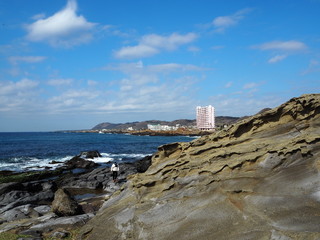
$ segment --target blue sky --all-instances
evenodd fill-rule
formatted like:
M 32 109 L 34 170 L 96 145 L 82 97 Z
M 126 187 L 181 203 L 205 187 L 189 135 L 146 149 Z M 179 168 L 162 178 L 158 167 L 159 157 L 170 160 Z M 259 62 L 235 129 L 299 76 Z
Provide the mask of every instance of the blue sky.
M 275 107 L 294 97 L 304 94 L 320 92 L 320 0 L 270 0 L 266 1 L 248 0 L 219 1 L 215 0 L 151 0 L 88 1 L 84 0 L 1 0 L 0 8 L 0 131 L 40 131 L 70 129 L 88 129 L 103 121 L 116 123 L 149 120 L 195 119 L 195 106 L 214 105 L 217 116 L 241 116 L 254 114 L 266 107 Z

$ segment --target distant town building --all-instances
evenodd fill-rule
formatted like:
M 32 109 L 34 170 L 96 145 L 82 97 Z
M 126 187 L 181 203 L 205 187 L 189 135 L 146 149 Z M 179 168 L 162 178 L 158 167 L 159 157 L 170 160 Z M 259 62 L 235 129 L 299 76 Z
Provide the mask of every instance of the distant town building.
M 201 107 L 202 106 L 197 106 L 196 111 L 196 116 L 197 128 L 201 130 L 211 130 L 215 129 L 215 118 L 214 107 L 210 105 L 209 106 Z
M 178 128 L 178 126 L 170 126 L 166 125 L 154 124 L 149 124 L 147 125 L 149 130 L 158 131 L 168 131 L 177 130 Z

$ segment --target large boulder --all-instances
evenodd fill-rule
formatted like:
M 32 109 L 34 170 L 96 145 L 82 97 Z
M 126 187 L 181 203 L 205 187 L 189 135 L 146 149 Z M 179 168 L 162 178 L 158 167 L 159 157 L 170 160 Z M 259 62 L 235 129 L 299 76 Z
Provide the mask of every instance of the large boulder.
M 91 151 L 81 152 L 80 156 L 84 158 L 91 159 L 99 157 L 103 157 L 102 156 L 99 152 L 100 151 L 95 150 Z
M 152 164 L 145 173 L 136 174 L 128 178 L 127 184 L 105 202 L 99 213 L 81 230 L 82 236 L 89 240 L 95 240 L 107 235 L 109 239 L 156 239 L 161 240 L 226 239 L 230 240 L 247 239 L 306 239 L 311 240 L 320 239 L 320 190 L 320 93 L 295 98 L 276 108 L 248 118 L 226 129 L 187 143 L 180 143 L 163 146 L 152 158 Z
M 59 216 L 71 216 L 81 214 L 82 212 L 81 208 L 66 189 L 61 189 L 61 188 L 56 191 L 54 199 L 52 203 L 52 211 Z
M 76 156 L 71 159 L 65 162 L 67 169 L 73 169 L 78 168 L 89 169 L 94 167 L 98 165 L 95 162 L 88 160 L 85 159 L 80 156 Z

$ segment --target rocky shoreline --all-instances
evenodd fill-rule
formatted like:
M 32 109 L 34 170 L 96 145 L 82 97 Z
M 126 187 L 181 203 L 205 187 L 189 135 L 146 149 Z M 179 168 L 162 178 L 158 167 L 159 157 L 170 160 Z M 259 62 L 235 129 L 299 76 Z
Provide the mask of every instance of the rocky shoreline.
M 93 240 L 102 239 L 145 239 L 169 240 L 220 239 L 237 240 L 242 239 L 315 240 L 320 238 L 319 222 L 320 218 L 320 94 L 311 94 L 295 98 L 275 108 L 245 119 L 222 131 L 189 142 L 168 144 L 160 147 L 152 157 L 152 164 L 146 172 L 130 176 L 126 184 L 106 201 L 95 216 L 79 232 L 79 239 Z
M 130 163 L 121 163 L 119 178 L 116 183 L 113 182 L 109 165 L 103 167 L 87 159 L 98 157 L 100 154 L 96 151 L 90 151 L 85 155 L 82 153 L 66 162 L 63 166 L 55 170 L 36 171 L 19 173 L 7 171 L 0 172 L 0 240 L 3 233 L 10 233 L 28 237 L 21 237 L 18 239 L 43 239 L 51 237 L 60 238 L 70 236 L 72 231 L 77 227 L 82 226 L 95 215 L 105 201 L 114 192 L 120 189 L 122 185 L 126 182 L 129 175 L 140 172 L 145 172 L 151 164 L 151 156 L 148 156 L 136 162 Z
M 77 156 L 56 173 L 43 172 L 34 179 L 27 174 L 22 176 L 23 181 L 8 179 L 13 176 L 19 180 L 19 176 L 9 174 L 2 179 L 0 187 L 0 232 L 30 235 L 27 237 L 18 236 L 20 240 L 54 239 L 61 238 L 90 240 L 105 239 L 152 239 L 163 240 L 226 239 L 230 240 L 249 239 L 315 240 L 320 238 L 319 222 L 320 218 L 320 94 L 311 94 L 294 98 L 278 107 L 258 114 L 235 124 L 226 129 L 190 142 L 173 143 L 160 146 L 155 154 L 137 162 L 122 164 L 119 182 L 115 184 L 111 179 L 109 167 L 101 167 L 79 159 L 82 155 Z

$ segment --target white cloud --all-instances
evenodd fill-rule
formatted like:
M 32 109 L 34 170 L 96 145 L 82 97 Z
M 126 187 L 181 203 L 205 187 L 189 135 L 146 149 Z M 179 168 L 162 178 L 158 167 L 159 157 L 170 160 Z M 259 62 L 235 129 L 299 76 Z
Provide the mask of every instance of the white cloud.
M 19 63 L 19 62 L 30 63 L 36 63 L 44 61 L 47 58 L 43 56 L 12 56 L 8 58 L 8 59 L 10 63 L 15 65 Z
M 37 20 L 45 18 L 46 15 L 44 13 L 40 13 L 38 14 L 37 14 L 33 16 L 32 17 L 33 20 Z
M 302 42 L 294 40 L 290 40 L 288 41 L 274 41 L 268 42 L 258 45 L 252 46 L 253 49 L 256 49 L 264 51 L 271 51 L 276 55 L 268 60 L 268 63 L 276 63 L 281 61 L 285 59 L 290 55 L 294 54 L 298 54 L 305 51 L 308 48 L 306 44 Z
M 87 82 L 88 86 L 94 86 L 98 84 L 98 82 L 93 80 L 88 80 Z
M 288 56 L 286 55 L 277 55 L 268 60 L 268 63 L 275 63 L 283 60 Z
M 57 86 L 70 85 L 73 83 L 73 79 L 52 79 L 48 81 L 48 84 L 53 86 Z
M 248 92 L 244 92 L 233 96 L 225 94 L 215 95 L 217 96 L 213 96 L 208 100 L 215 106 L 216 116 L 228 116 L 241 117 L 256 114 L 261 110 L 265 108 L 272 108 L 277 106 L 285 101 L 287 99 L 280 98 L 277 96 L 271 96 L 273 95 L 266 96 L 258 94 L 253 94 L 253 95 L 246 93 Z
M 152 56 L 160 52 L 159 51 L 159 50 L 153 47 L 145 45 L 136 45 L 138 46 L 124 47 L 122 48 L 114 54 L 118 58 L 128 58 L 147 57 Z
M 99 103 L 97 105 L 97 102 L 93 100 L 97 98 L 100 96 L 100 95 L 98 91 L 93 91 L 95 92 L 84 90 L 79 89 L 75 89 L 71 90 L 68 90 L 60 95 L 56 96 L 54 96 L 48 99 L 46 108 L 50 113 L 77 112 L 79 113 L 84 112 L 94 112 Z
M 217 17 L 212 21 L 212 25 L 214 26 L 216 32 L 223 32 L 228 28 L 238 24 L 245 16 L 248 13 L 253 9 L 246 8 L 238 11 L 232 15 L 226 16 L 221 16 Z
M 147 67 L 147 70 L 153 72 L 157 72 L 161 73 L 164 72 L 166 73 L 174 71 L 202 71 L 207 70 L 207 69 L 190 64 L 181 64 L 173 63 L 169 63 L 167 64 L 163 64 L 151 65 Z
M 213 50 L 219 50 L 224 48 L 225 47 L 221 45 L 217 45 L 210 48 Z
M 225 86 L 225 88 L 229 88 L 232 87 L 233 83 L 234 82 L 228 82 Z
M 195 53 L 200 52 L 201 51 L 199 47 L 194 46 L 190 46 L 189 48 L 188 46 L 188 51 Z
M 4 82 L 0 82 L 0 111 L 14 111 L 18 109 L 25 111 L 29 111 L 30 109 L 35 107 L 38 103 L 34 100 L 34 96 L 36 91 L 36 87 L 38 86 L 38 82 L 27 79 L 23 79 L 17 82 L 10 81 Z
M 195 33 L 190 33 L 183 35 L 176 33 L 174 33 L 168 36 L 161 36 L 156 34 L 144 35 L 141 41 L 142 45 L 144 45 L 151 46 L 156 48 L 170 50 L 174 50 L 180 46 L 180 45 L 189 43 L 193 41 L 198 37 Z
M 268 42 L 258 45 L 252 47 L 255 48 L 262 50 L 278 50 L 287 52 L 290 51 L 301 51 L 307 49 L 307 47 L 303 42 L 292 40 L 288 41 L 276 41 Z
M 126 63 L 114 65 L 109 65 L 103 68 L 103 70 L 114 71 L 120 71 L 127 74 L 142 73 L 159 73 L 166 74 L 171 72 L 182 71 L 203 71 L 208 70 L 210 69 L 203 68 L 195 65 L 189 64 L 183 64 L 173 63 L 161 64 L 149 65 L 145 66 L 142 61 L 137 61 L 139 62 L 130 63 Z
M 180 46 L 189 43 L 193 42 L 198 36 L 194 33 L 190 33 L 183 35 L 176 33 L 174 33 L 168 36 L 163 36 L 155 34 L 151 34 L 143 36 L 140 40 L 138 45 L 134 46 L 126 46 L 115 52 L 115 58 L 134 58 L 149 57 L 159 53 L 162 50 L 171 51 L 175 50 Z
M 302 72 L 302 75 L 304 75 L 316 72 L 320 72 L 320 62 L 317 60 L 312 59 L 309 64 L 308 68 Z
M 119 91 L 109 93 L 110 100 L 104 104 L 100 109 L 101 111 L 110 112 L 117 112 L 121 111 L 141 113 L 148 112 L 151 118 L 160 112 L 171 113 L 172 118 L 180 112 L 185 112 L 194 104 L 193 99 L 193 94 L 197 91 L 194 85 L 198 80 L 198 75 L 193 73 L 200 71 L 205 71 L 206 69 L 193 65 L 172 63 L 151 65 L 144 65 L 142 61 L 138 62 L 114 65 L 110 65 L 104 68 L 105 70 L 112 71 L 118 71 L 124 75 L 125 77 L 113 83 Z M 179 71 L 185 72 L 183 78 L 176 78 L 176 72 Z
M 243 86 L 243 89 L 251 89 L 256 88 L 259 84 L 252 82 L 253 83 L 248 83 Z
M 1 96 L 14 94 L 12 95 L 14 95 L 18 93 L 26 92 L 32 89 L 38 85 L 38 82 L 27 79 L 22 79 L 21 81 L 15 82 L 10 81 L 8 82 L 0 82 L 0 94 Z
M 51 45 L 57 47 L 59 46 L 68 47 L 88 42 L 92 39 L 92 31 L 96 24 L 88 22 L 83 16 L 76 16 L 77 4 L 76 0 L 68 0 L 67 6 L 62 10 L 47 18 L 42 18 L 29 25 L 26 26 L 26 30 L 28 31 L 27 38 L 28 40 L 36 42 L 47 42 Z

